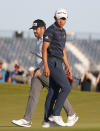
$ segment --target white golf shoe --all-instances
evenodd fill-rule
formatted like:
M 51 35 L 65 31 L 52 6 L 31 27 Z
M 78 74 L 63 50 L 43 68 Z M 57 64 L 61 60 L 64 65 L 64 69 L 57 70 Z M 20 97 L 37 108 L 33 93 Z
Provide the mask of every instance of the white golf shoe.
M 19 126 L 24 127 L 31 127 L 32 122 L 26 121 L 25 119 L 21 119 L 19 120 L 12 120 L 12 123 Z
M 43 121 L 42 123 L 42 127 L 45 128 L 49 128 L 50 126 L 50 122 L 48 121 L 49 122 Z
M 74 126 L 74 125 L 78 120 L 78 116 L 74 114 L 73 116 L 68 116 L 68 118 L 67 123 L 64 124 L 67 126 Z
M 66 126 L 64 122 L 63 121 L 62 117 L 60 116 L 52 116 L 54 115 L 50 116 L 48 119 L 52 122 L 55 122 L 57 125 L 62 126 Z
M 43 121 L 42 123 L 42 127 L 45 128 L 54 127 L 58 127 L 59 125 L 54 122 L 48 121 L 49 122 Z

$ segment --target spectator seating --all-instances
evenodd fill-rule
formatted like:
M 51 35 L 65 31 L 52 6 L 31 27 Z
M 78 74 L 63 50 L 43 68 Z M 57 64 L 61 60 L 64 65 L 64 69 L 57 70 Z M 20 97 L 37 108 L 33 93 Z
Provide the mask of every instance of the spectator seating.
M 16 60 L 24 67 L 27 71 L 29 67 L 34 65 L 34 56 L 30 53 L 34 48 L 35 39 L 23 38 L 22 39 L 16 38 L 0 38 L 0 57 L 9 62 L 12 62 Z M 99 64 L 100 62 L 100 40 L 73 40 L 75 41 L 70 41 L 77 49 L 81 51 L 81 53 L 85 55 L 89 60 L 95 62 L 93 63 Z M 67 53 L 70 64 L 72 68 L 73 74 L 73 75 L 77 77 L 81 77 L 82 74 L 75 68 L 75 65 L 76 63 L 79 64 L 81 63 L 79 59 L 70 51 L 72 50 L 68 50 Z

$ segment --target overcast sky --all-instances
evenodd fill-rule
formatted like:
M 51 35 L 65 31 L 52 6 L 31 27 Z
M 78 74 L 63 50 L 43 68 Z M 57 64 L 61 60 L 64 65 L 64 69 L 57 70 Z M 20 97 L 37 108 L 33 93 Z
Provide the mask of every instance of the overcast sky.
M 76 32 L 91 32 L 100 33 L 100 0 L 0 0 L 0 30 L 28 30 L 28 29 L 32 24 L 32 23 L 34 20 L 39 18 L 44 20 L 46 22 L 47 26 L 47 27 L 53 23 L 54 21 L 54 19 L 53 19 L 55 11 L 60 8 L 64 8 L 66 9 L 68 13 L 68 18 L 69 16 L 66 26 L 65 24 L 65 29 L 69 31 Z

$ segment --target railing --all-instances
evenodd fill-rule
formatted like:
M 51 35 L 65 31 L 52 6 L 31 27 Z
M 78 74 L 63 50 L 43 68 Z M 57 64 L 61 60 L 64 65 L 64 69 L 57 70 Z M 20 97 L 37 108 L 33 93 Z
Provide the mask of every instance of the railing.
M 80 32 L 69 32 L 67 36 L 67 40 L 72 40 L 81 39 L 92 40 L 97 39 L 95 40 L 100 40 L 100 33 L 94 33 Z M 7 38 L 11 37 L 9 38 L 16 37 L 16 31 L 9 30 L 0 30 L 0 38 L 9 37 Z M 23 38 L 34 38 L 34 35 L 32 30 L 27 31 L 29 30 L 25 31 L 17 31 L 18 32 L 22 32 L 23 34 Z

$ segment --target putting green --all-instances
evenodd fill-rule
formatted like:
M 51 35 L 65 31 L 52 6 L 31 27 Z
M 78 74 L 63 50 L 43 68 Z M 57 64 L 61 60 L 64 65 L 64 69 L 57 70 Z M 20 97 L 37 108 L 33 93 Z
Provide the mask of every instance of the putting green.
M 0 83 L 0 131 L 45 131 L 43 130 L 52 131 L 50 130 L 54 131 L 58 130 L 59 131 L 66 131 L 64 130 L 71 131 L 100 131 L 100 93 L 94 92 L 96 91 L 86 92 L 82 92 L 78 89 L 73 88 L 68 98 L 70 101 L 74 109 L 79 117 L 79 121 L 72 127 L 57 127 L 45 129 L 41 127 L 41 123 L 43 119 L 44 109 L 44 105 L 45 99 L 47 92 L 46 88 L 42 90 L 40 95 L 40 99 L 33 117 L 32 122 L 33 123 L 31 128 L 28 128 L 18 127 L 12 124 L 11 121 L 14 119 L 18 119 L 22 118 L 25 112 L 25 110 L 27 102 L 28 95 L 30 87 L 27 85 L 20 85 L 4 83 L 5 84 Z M 65 113 L 63 109 L 61 113 L 61 114 L 63 117 L 64 121 L 68 120 Z

